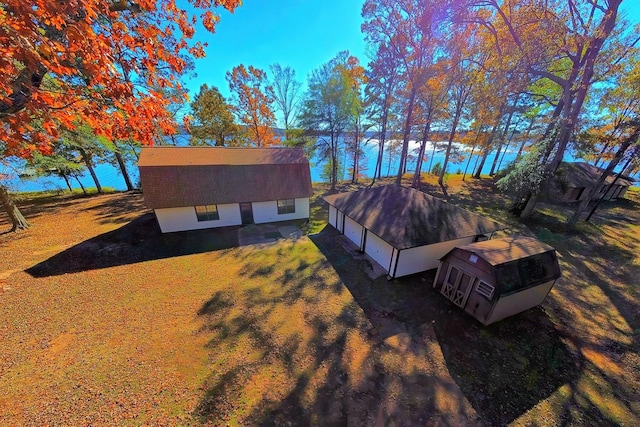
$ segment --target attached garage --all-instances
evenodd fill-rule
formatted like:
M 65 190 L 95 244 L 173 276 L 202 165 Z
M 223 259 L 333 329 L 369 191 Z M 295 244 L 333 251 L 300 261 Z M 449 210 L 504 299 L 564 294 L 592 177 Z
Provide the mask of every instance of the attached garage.
M 326 196 L 325 200 L 329 205 L 329 223 L 385 269 L 391 278 L 405 276 L 438 267 L 439 259 L 455 246 L 488 239 L 497 231 L 504 229 L 502 225 L 411 188 L 396 186 L 381 186 L 357 191 Z
M 444 296 L 467 313 L 486 325 L 490 324 L 534 307 L 542 303 L 561 274 L 554 248 L 534 238 L 521 236 L 509 237 L 474 243 L 454 248 L 442 258 L 433 285 Z

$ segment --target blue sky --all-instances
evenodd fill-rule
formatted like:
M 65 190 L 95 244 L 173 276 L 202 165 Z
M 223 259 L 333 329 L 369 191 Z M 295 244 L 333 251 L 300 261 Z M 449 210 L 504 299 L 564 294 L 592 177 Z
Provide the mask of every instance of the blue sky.
M 332 58 L 342 50 L 348 50 L 366 65 L 365 46 L 360 29 L 362 0 L 315 1 L 311 0 L 244 0 L 242 5 L 232 14 L 220 11 L 221 20 L 212 36 L 203 30 L 196 33 L 205 36 L 200 39 L 210 44 L 206 49 L 207 57 L 196 61 L 197 78 L 186 81 L 191 97 L 196 94 L 200 86 L 205 83 L 218 87 L 223 95 L 228 96 L 229 92 L 224 74 L 238 64 L 250 65 L 267 71 L 270 64 L 277 63 L 294 68 L 298 80 L 304 83 L 309 72 Z
M 196 61 L 197 78 L 187 78 L 186 83 L 192 97 L 197 93 L 200 86 L 205 83 L 217 87 L 226 98 L 230 96 L 225 74 L 238 64 L 252 65 L 267 71 L 270 64 L 277 63 L 294 68 L 298 80 L 304 84 L 309 72 L 332 58 L 340 51 L 347 50 L 366 66 L 368 62 L 367 51 L 360 28 L 362 22 L 361 11 L 363 0 L 244 0 L 242 5 L 232 14 L 220 9 L 221 19 L 213 35 L 199 27 L 196 36 L 199 40 L 208 42 L 205 58 Z M 640 23 L 640 2 L 636 0 L 623 0 L 620 13 L 626 16 L 633 25 Z

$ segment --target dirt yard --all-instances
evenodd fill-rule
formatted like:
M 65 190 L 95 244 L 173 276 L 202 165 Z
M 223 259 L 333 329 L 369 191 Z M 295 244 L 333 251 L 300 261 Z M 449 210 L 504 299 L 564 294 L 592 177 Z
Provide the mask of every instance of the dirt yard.
M 351 258 L 343 238 L 326 225 L 326 210 L 319 198 L 327 188 L 317 186 L 306 237 L 238 247 L 236 228 L 162 235 L 138 194 L 116 194 L 84 198 L 46 197 L 25 199 L 19 205 L 34 226 L 25 232 L 0 234 L 0 425 L 616 425 L 640 425 L 640 281 L 640 193 L 630 193 L 631 200 L 605 204 L 593 224 L 582 224 L 577 231 L 566 232 L 561 224 L 568 211 L 545 204 L 529 223 L 522 224 L 507 214 L 507 199 L 498 195 L 488 180 L 466 182 L 450 178 L 451 201 L 510 225 L 509 232 L 534 235 L 558 249 L 563 276 L 542 306 L 485 328 L 432 290 L 430 273 L 389 281 L 366 276 L 366 261 Z M 439 197 L 439 190 L 428 182 L 423 189 Z M 0 215 L 0 233 L 10 228 L 5 217 Z

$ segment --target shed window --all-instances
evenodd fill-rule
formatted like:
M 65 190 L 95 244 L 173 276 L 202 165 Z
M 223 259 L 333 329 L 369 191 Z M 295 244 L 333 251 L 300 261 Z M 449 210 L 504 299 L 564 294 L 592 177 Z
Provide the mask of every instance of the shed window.
M 286 214 L 295 213 L 295 199 L 286 199 L 284 200 L 278 200 L 277 203 L 278 214 Z
M 493 297 L 494 292 L 495 288 L 491 285 L 490 285 L 483 281 L 479 281 L 479 282 L 476 288 L 476 292 L 480 294 L 489 300 Z
M 196 217 L 198 222 L 207 221 L 219 220 L 219 215 L 217 205 L 204 205 L 200 206 L 195 206 Z
M 544 283 L 554 278 L 556 273 L 556 263 L 551 253 L 544 253 L 535 256 L 515 261 L 496 267 L 496 278 L 498 282 L 501 296 L 507 294 Z

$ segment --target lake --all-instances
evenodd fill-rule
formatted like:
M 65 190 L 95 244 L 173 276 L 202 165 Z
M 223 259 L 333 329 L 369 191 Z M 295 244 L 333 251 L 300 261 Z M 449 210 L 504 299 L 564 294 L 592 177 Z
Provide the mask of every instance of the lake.
M 66 189 L 66 185 L 63 179 L 55 177 L 43 177 L 35 179 L 23 179 L 15 178 L 16 173 L 20 168 L 20 163 L 12 163 L 12 170 L 0 167 L 0 173 L 8 173 L 15 177 L 7 182 L 10 191 L 34 191 Z M 100 182 L 103 187 L 111 187 L 117 190 L 125 190 L 126 186 L 119 169 L 106 162 L 95 166 L 96 173 Z M 365 159 L 365 169 L 360 172 L 365 176 L 370 178 L 374 173 L 378 147 L 375 139 L 364 145 Z M 398 169 L 398 156 L 389 160 L 388 151 L 384 156 L 382 170 L 383 176 L 396 176 Z M 444 163 L 444 152 L 436 152 L 435 156 L 431 159 L 433 145 L 429 142 L 426 152 L 427 158 L 422 167 L 423 172 L 428 171 L 431 164 Z M 313 182 L 323 182 L 322 171 L 324 163 L 315 157 L 310 160 L 311 166 L 311 177 Z M 449 173 L 463 172 L 467 164 L 469 153 L 461 151 L 466 159 L 458 163 L 449 163 L 448 168 Z M 515 159 L 517 148 L 511 149 L 501 155 L 501 168 L 505 167 Z M 134 186 L 138 181 L 138 169 L 135 163 L 129 162 L 127 167 Z M 79 179 L 85 187 L 96 187 L 87 171 Z M 495 157 L 495 152 L 490 154 L 482 170 L 482 174 L 488 174 Z M 478 155 L 474 153 L 467 173 L 471 174 L 478 159 Z M 348 160 L 342 168 L 342 173 L 345 180 L 350 178 Z M 415 154 L 409 161 L 407 169 L 412 173 L 415 169 Z M 415 141 L 410 141 L 410 153 L 417 150 L 419 144 Z M 71 183 L 74 188 L 79 188 L 79 184 L 72 179 Z M 567 155 L 564 160 L 575 161 L 573 157 Z

